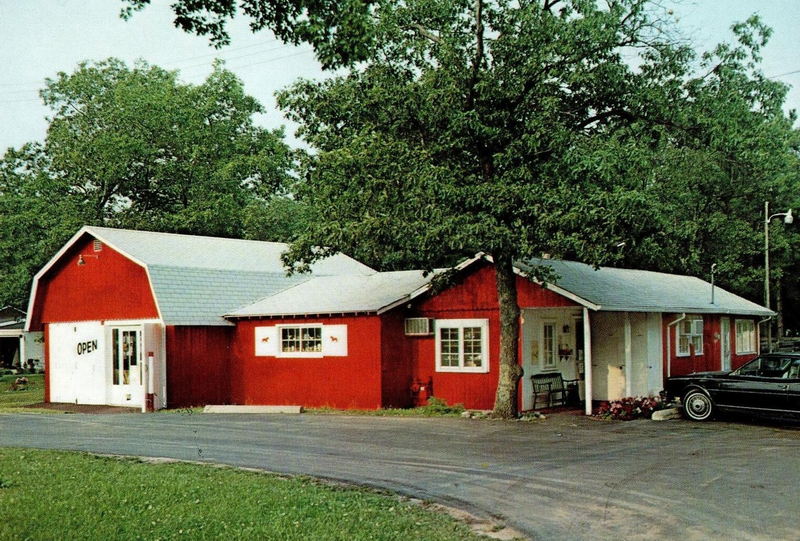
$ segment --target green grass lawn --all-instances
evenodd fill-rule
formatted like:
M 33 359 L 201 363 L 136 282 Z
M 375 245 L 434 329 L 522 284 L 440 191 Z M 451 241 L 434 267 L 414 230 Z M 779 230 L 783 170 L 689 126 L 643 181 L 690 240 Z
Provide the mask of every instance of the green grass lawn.
M 8 375 L 0 376 L 0 413 L 5 412 L 11 412 L 32 411 L 54 413 L 50 410 L 25 408 L 28 405 L 42 402 L 44 398 L 44 374 L 25 374 L 23 375 Z M 17 378 L 22 376 L 26 377 L 29 381 L 28 385 L 21 389 L 14 390 L 14 383 Z
M 477 540 L 486 538 L 473 533 L 462 523 L 402 498 L 364 489 L 342 488 L 303 478 L 288 478 L 267 474 L 213 466 L 179 463 L 149 463 L 137 460 L 102 457 L 80 453 L 0 448 L 0 539 L 60 540 L 213 539 L 348 541 L 367 540 Z

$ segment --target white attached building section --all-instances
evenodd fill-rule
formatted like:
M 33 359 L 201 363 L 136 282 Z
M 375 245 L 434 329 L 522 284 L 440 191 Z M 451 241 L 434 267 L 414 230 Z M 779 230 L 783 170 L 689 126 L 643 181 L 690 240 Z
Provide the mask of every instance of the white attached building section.
M 50 402 L 111 405 L 140 408 L 144 411 L 149 407 L 159 409 L 166 404 L 165 354 L 163 326 L 157 321 L 92 321 L 88 322 L 54 323 L 49 328 Z M 148 405 L 148 397 L 153 403 Z

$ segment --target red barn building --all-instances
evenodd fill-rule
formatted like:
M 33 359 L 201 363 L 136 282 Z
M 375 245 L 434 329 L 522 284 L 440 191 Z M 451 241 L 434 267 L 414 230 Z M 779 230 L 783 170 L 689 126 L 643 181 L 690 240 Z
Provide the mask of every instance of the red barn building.
M 34 278 L 26 329 L 45 332 L 46 401 L 118 405 L 146 408 L 150 399 L 154 408 L 230 402 L 230 348 L 235 325 L 221 317 L 226 312 L 310 278 L 306 276 L 287 277 L 280 260 L 285 244 L 91 227 L 82 227 Z M 375 273 L 371 268 L 340 254 L 313 267 L 312 274 Z
M 411 271 L 379 273 L 343 255 L 316 264 L 311 275 L 285 277 L 278 258 L 285 245 L 84 227 L 36 277 L 31 299 L 29 326 L 46 330 L 49 401 L 145 405 L 151 394 L 156 408 L 212 403 L 265 404 L 367 408 L 412 406 L 429 394 L 475 409 L 492 408 L 498 375 L 499 345 L 499 313 L 493 263 L 481 255 L 456 267 L 454 281 L 442 291 L 431 289 L 432 275 Z M 692 277 L 625 269 L 599 268 L 566 261 L 533 260 L 517 264 L 517 290 L 521 309 L 519 354 L 525 374 L 520 384 L 520 408 L 533 407 L 530 375 L 551 372 L 579 381 L 579 391 L 589 410 L 592 401 L 659 393 L 667 375 L 737 366 L 757 355 L 758 320 L 773 312 L 718 288 L 711 303 L 711 284 Z M 549 265 L 558 277 L 557 284 L 540 285 L 526 277 L 534 265 Z

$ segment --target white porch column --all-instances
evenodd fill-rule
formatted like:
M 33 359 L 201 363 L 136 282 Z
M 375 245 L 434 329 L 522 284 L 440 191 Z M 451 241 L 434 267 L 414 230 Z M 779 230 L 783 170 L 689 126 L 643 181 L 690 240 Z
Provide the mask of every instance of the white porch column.
M 591 328 L 588 308 L 584 307 L 583 312 L 584 353 L 584 388 L 585 410 L 586 415 L 592 415 L 592 379 L 592 359 L 591 336 Z
M 23 331 L 19 338 L 19 346 L 20 366 L 27 368 L 27 356 L 26 339 L 26 335 Z
M 632 396 L 632 348 L 630 312 L 625 312 L 624 321 L 624 363 L 625 385 L 625 396 Z

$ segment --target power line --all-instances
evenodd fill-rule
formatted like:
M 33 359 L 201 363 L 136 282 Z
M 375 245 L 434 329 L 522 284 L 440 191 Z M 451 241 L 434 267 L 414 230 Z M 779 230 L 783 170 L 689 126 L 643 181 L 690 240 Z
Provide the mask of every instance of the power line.
M 786 76 L 800 73 L 800 69 L 796 70 L 795 70 L 780 74 L 767 77 L 770 79 L 780 78 Z

